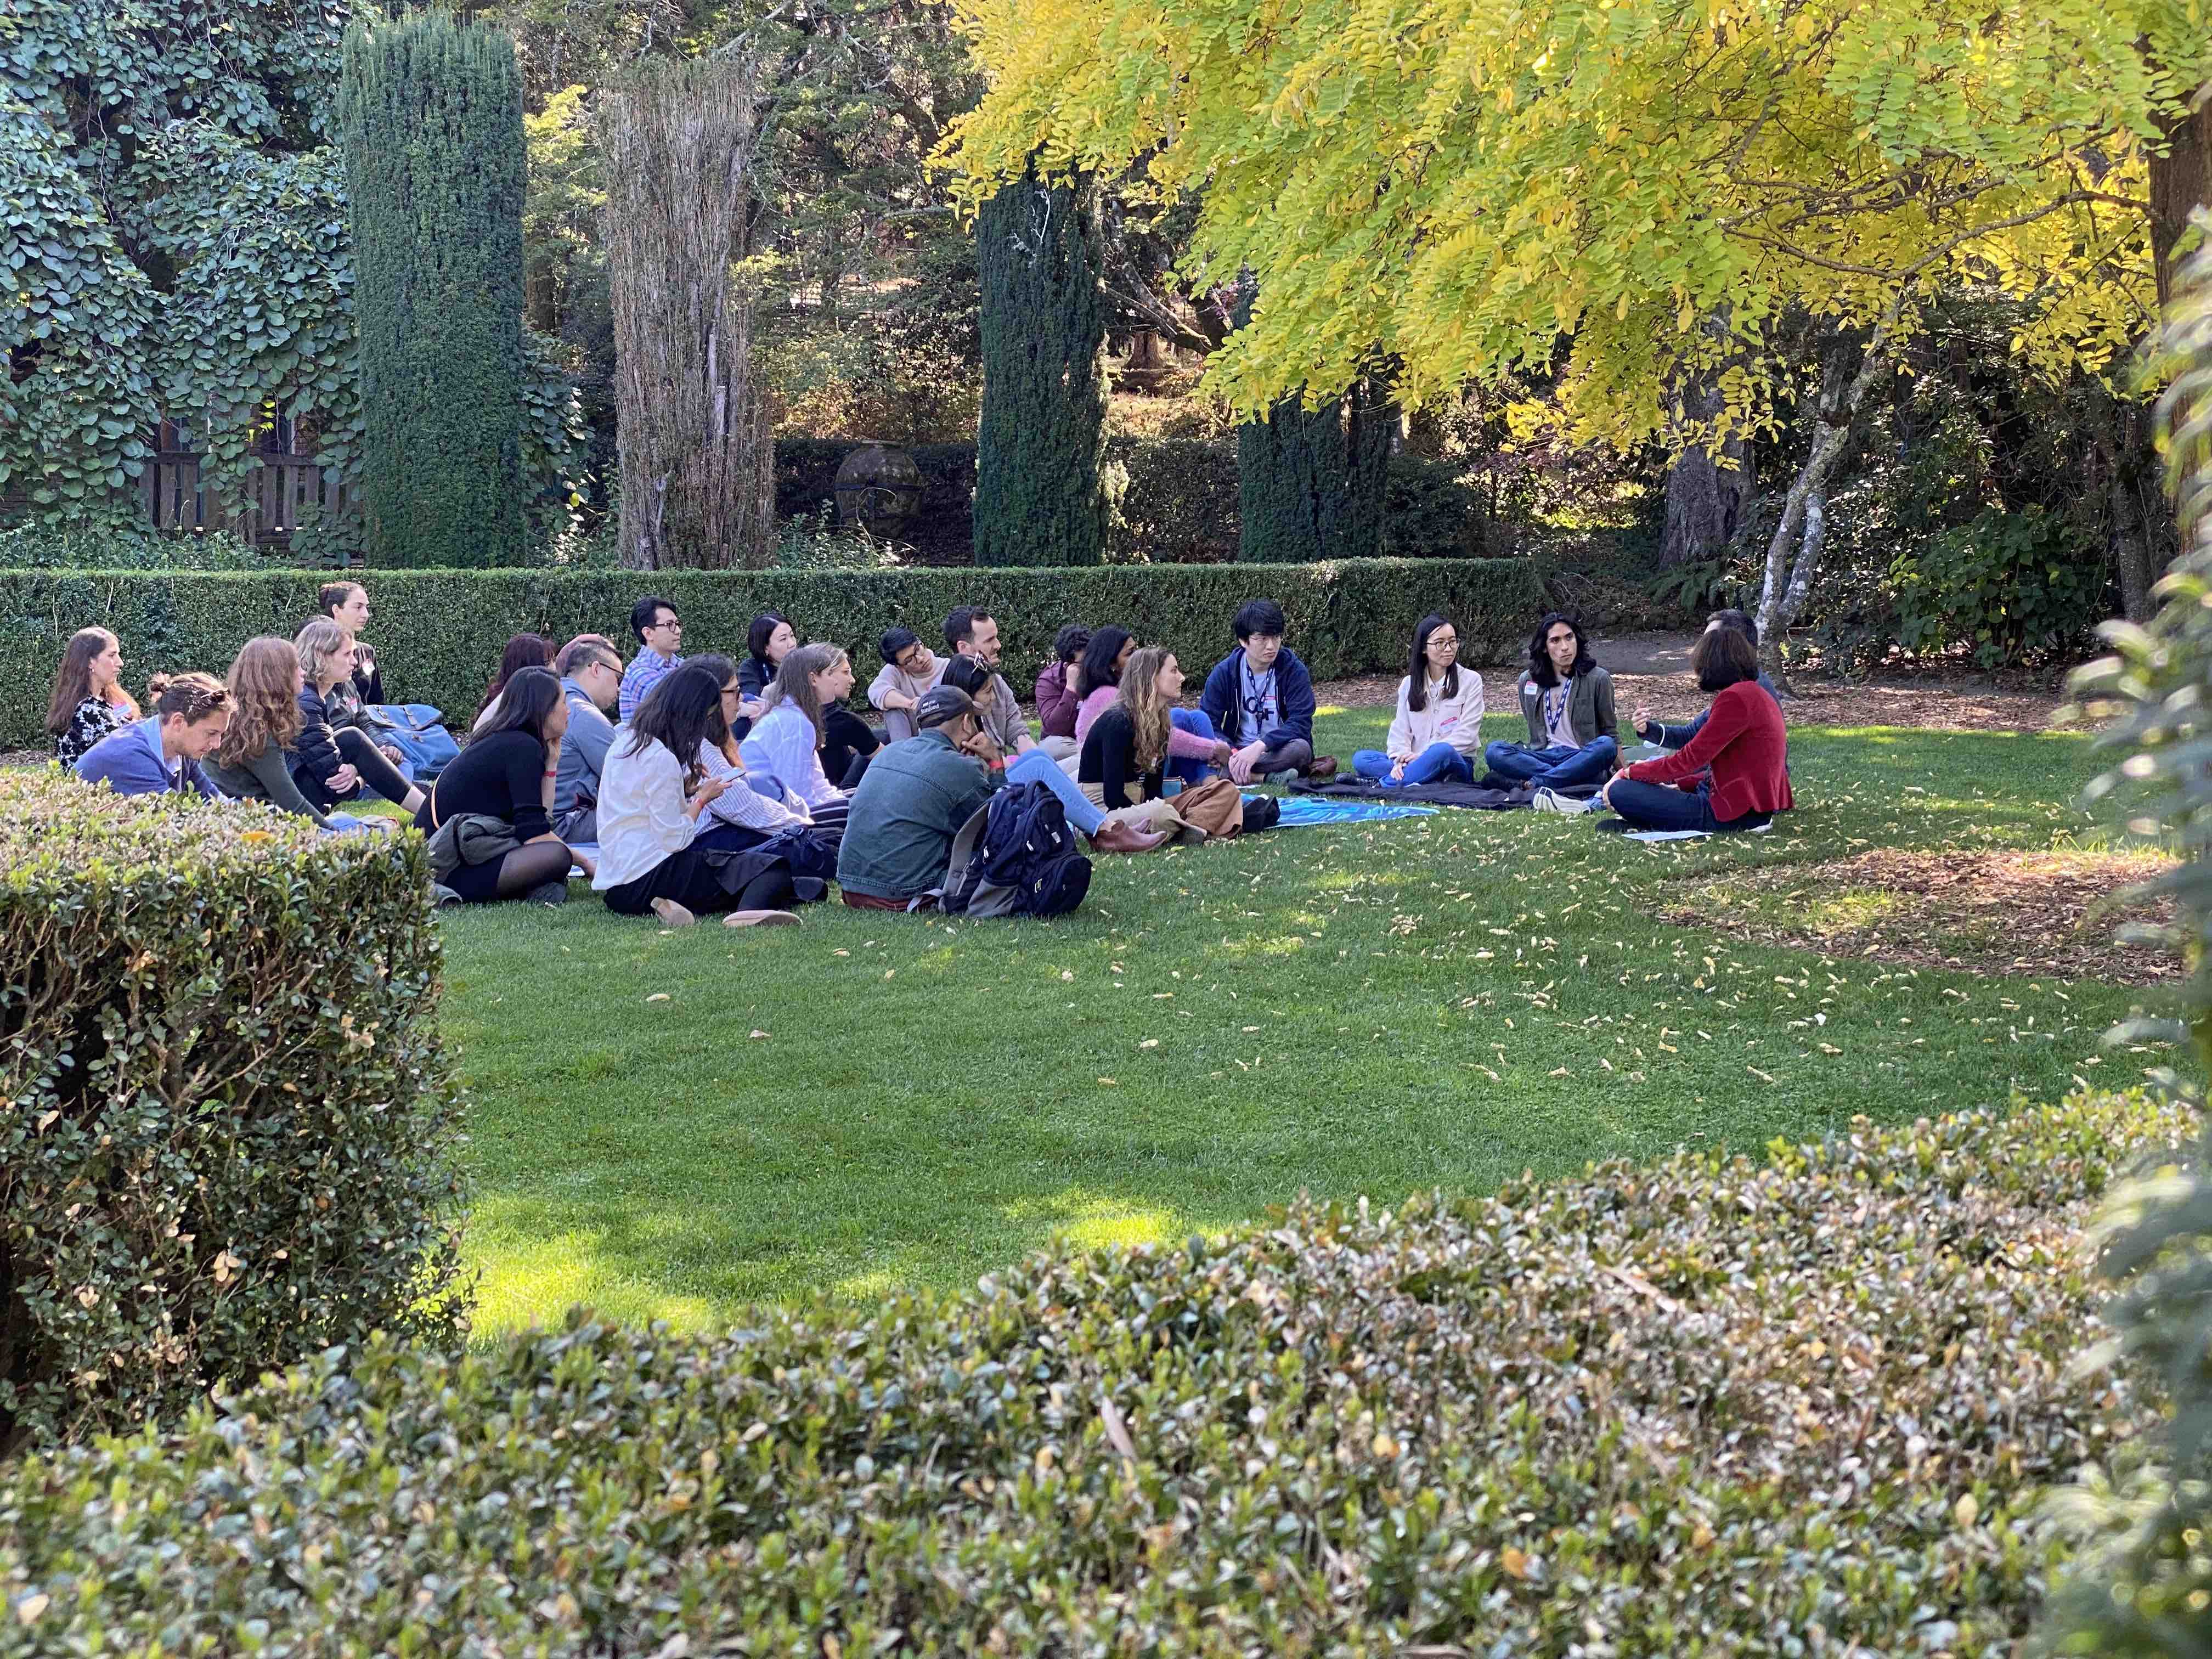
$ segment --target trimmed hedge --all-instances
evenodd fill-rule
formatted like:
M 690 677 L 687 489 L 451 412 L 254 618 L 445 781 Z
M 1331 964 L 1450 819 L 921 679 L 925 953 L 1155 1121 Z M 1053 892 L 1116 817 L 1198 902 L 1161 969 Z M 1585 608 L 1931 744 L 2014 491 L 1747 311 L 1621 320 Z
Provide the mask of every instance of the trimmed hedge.
M 453 1334 L 460 1182 L 446 1155 L 455 1133 L 455 1102 L 434 1018 L 440 964 L 422 841 L 320 836 L 307 820 L 223 804 L 155 797 L 118 799 L 50 769 L 0 775 L 0 1445 L 125 1429 L 179 1413 L 225 1379 L 234 1386 L 377 1328 L 426 1336 Z
M 2111 1097 L 1844 1136 L 1753 1160 L 1699 1155 L 1381 1213 L 1300 1205 L 1274 1226 L 1169 1248 L 1047 1255 L 991 1277 L 959 1302 L 895 1297 L 866 1318 L 822 1307 L 712 1339 L 611 1328 L 588 1317 L 460 1357 L 373 1344 L 322 1358 L 182 1426 L 25 1462 L 0 1488 L 0 1652 L 690 1654 L 1731 1654 L 2003 1651 L 2027 1627 L 2058 1549 L 2031 1519 L 2035 1493 L 2145 1415 L 2126 1386 L 2070 1367 L 2098 1299 L 2079 1229 L 2129 1146 L 2186 1137 L 2187 1113 Z
M 1320 678 L 1400 670 L 1413 623 L 1431 607 L 1454 616 L 1473 661 L 1497 660 L 1543 608 L 1542 592 L 1527 561 L 1372 561 L 1269 568 L 1190 567 L 1021 571 L 1007 569 L 627 573 L 544 569 L 362 572 L 374 612 L 368 636 L 377 647 L 388 695 L 462 714 L 475 707 L 509 634 L 528 629 L 561 641 L 581 631 L 600 631 L 628 646 L 627 617 L 635 598 L 654 592 L 674 602 L 685 619 L 687 650 L 742 653 L 749 618 L 763 607 L 784 611 L 806 638 L 834 641 L 852 650 L 862 684 L 876 672 L 875 641 L 887 625 L 903 621 L 935 641 L 944 616 L 957 605 L 987 605 L 1000 618 L 1010 680 L 1025 696 L 1058 627 L 1069 619 L 1123 623 L 1142 640 L 1168 644 L 1198 674 L 1233 645 L 1229 622 L 1242 599 L 1267 593 L 1284 604 L 1293 647 Z M 321 571 L 133 573 L 0 571 L 0 747 L 42 746 L 45 700 L 67 637 L 94 623 L 118 634 L 134 681 L 156 668 L 224 672 L 240 643 L 256 634 L 292 635 L 311 611 Z

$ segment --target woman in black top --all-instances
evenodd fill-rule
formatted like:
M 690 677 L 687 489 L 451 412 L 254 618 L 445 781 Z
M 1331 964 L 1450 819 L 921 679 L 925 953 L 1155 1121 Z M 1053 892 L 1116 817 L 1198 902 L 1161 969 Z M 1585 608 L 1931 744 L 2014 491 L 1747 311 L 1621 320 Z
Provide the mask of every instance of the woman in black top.
M 1184 678 L 1174 653 L 1161 647 L 1146 647 L 1133 653 L 1121 675 L 1119 697 L 1091 724 L 1081 752 L 1077 781 L 1089 792 L 1096 786 L 1101 805 L 1109 812 L 1162 795 L 1172 710 L 1182 690 Z
M 748 654 L 738 671 L 744 701 L 729 726 L 733 739 L 742 740 L 770 704 L 767 689 L 774 684 L 783 660 L 799 644 L 793 626 L 778 612 L 763 612 L 753 617 L 748 630 Z M 818 753 L 826 778 L 848 793 L 858 786 L 870 760 L 886 738 L 840 702 L 823 708 L 822 742 Z
M 550 671 L 535 667 L 520 670 L 507 684 L 495 718 L 439 776 L 429 799 L 416 816 L 416 826 L 428 836 L 452 817 L 472 813 L 507 822 L 520 846 L 495 861 L 457 866 L 446 884 L 464 900 L 475 902 L 526 896 L 549 904 L 565 901 L 572 852 L 550 830 L 550 804 L 568 716 L 568 700 Z

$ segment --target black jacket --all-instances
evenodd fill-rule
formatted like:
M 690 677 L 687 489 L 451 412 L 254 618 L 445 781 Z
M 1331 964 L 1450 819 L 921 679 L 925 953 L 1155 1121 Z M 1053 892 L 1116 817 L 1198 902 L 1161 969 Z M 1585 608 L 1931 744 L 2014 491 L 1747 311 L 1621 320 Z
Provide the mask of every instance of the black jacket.
M 1101 785 L 1105 809 L 1109 812 L 1132 805 L 1127 792 L 1128 782 L 1140 780 L 1148 798 L 1158 799 L 1164 792 L 1164 750 L 1161 761 L 1140 776 L 1135 770 L 1133 720 L 1118 703 L 1107 708 L 1091 726 L 1082 749 L 1078 774 L 1079 783 Z

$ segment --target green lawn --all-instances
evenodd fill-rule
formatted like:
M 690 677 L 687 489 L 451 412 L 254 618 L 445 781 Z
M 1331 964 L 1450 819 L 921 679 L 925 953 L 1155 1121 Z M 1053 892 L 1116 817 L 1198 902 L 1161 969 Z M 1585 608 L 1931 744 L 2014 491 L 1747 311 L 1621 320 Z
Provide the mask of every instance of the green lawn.
M 869 1293 L 889 1284 L 959 1285 L 1062 1231 L 1085 1240 L 1144 1240 L 1255 1219 L 1300 1190 L 1389 1203 L 1415 1188 L 1483 1188 L 1520 1171 L 1567 1172 L 1594 1158 L 1820 1133 L 1862 1112 L 1886 1121 L 2063 1092 L 2076 1075 L 2127 1082 L 2157 1057 L 2100 1051 L 2100 1035 L 2136 997 L 2100 985 L 1991 979 L 1743 946 L 1644 914 L 1682 878 L 1749 863 L 1822 861 L 1877 845 L 1969 849 L 2062 845 L 2094 833 L 2073 800 L 2095 764 L 2080 737 L 1809 730 L 1792 733 L 1800 809 L 1769 836 L 1650 848 L 1597 833 L 1583 819 L 1462 812 L 1348 830 L 1284 830 L 1237 844 L 1101 860 L 1084 911 L 1060 922 L 963 924 L 812 907 L 799 931 L 671 933 L 611 916 L 582 891 L 562 911 L 518 906 L 448 914 L 447 1032 L 472 1095 L 471 1260 L 482 1270 L 480 1331 L 551 1319 L 577 1300 L 623 1317 L 722 1323 L 757 1299 Z M 1325 714 L 1322 746 L 1342 756 L 1381 741 L 1388 710 Z

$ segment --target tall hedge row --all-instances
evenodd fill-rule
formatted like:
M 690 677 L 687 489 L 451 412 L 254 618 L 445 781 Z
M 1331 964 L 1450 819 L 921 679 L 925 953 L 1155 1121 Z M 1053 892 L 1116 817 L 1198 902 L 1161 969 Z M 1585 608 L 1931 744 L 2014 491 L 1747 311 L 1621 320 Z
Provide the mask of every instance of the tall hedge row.
M 376 1346 L 314 1362 L 161 1436 L 110 1440 L 0 1472 L 0 1659 L 20 1654 L 740 1656 L 860 1659 L 867 1656 L 1524 1656 L 2015 1654 L 2060 1550 L 2036 1514 L 2039 1491 L 2151 1414 L 2131 1384 L 2073 1365 L 2100 1296 L 2081 1231 L 2106 1183 L 2146 1139 L 2171 1146 L 2192 1130 L 2187 1110 L 2108 1097 L 1880 1131 L 1862 1119 L 1821 1145 L 1600 1167 L 1574 1180 L 1376 1212 L 1299 1204 L 1273 1224 L 1163 1248 L 1051 1254 L 1010 1267 L 957 1301 L 892 1296 L 866 1309 L 768 1312 L 719 1337 L 612 1328 L 586 1315 L 460 1356 Z
M 854 651 L 863 681 L 874 672 L 874 641 L 890 623 L 904 621 L 933 639 L 945 614 L 957 605 L 987 605 L 1000 617 L 1012 678 L 1024 694 L 1063 622 L 1117 622 L 1176 651 L 1190 671 L 1207 666 L 1233 644 L 1229 621 L 1242 599 L 1267 594 L 1284 605 L 1292 645 L 1320 678 L 1400 671 L 1413 623 L 1433 607 L 1453 616 L 1475 662 L 1498 660 L 1543 605 L 1540 586 L 1526 560 L 1357 561 L 1255 570 L 1230 565 L 1044 570 L 982 569 L 629 573 L 537 570 L 367 572 L 374 617 L 367 635 L 378 647 L 388 695 L 461 713 L 474 708 L 510 634 L 532 629 L 557 640 L 594 630 L 624 642 L 630 605 L 647 591 L 665 596 L 683 612 L 689 650 L 740 652 L 750 616 L 769 607 L 791 616 L 804 637 L 836 641 Z M 0 571 L 0 747 L 42 746 L 44 704 L 64 641 L 76 628 L 96 623 L 118 634 L 134 682 L 154 667 L 223 670 L 244 640 L 261 632 L 290 635 L 311 611 L 319 571 L 130 573 Z
M 440 963 L 422 841 L 325 837 L 302 819 L 171 797 L 117 799 L 49 769 L 0 775 L 0 1454 L 16 1440 L 46 1442 L 172 1416 L 221 1382 L 234 1386 L 373 1330 L 435 1337 L 453 1330 L 460 1181 L 448 1158 L 456 1106 L 434 1014 Z
M 433 9 L 354 28 L 346 36 L 338 102 L 353 229 L 364 434 L 360 496 L 371 564 L 492 566 L 520 563 L 526 538 L 521 459 L 523 374 L 521 219 L 526 172 L 521 83 L 512 40 L 503 31 Z

